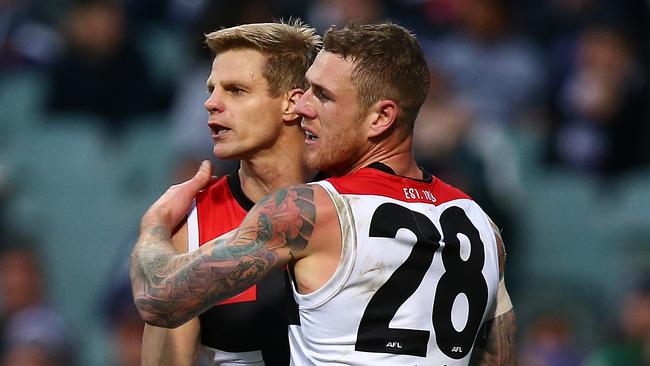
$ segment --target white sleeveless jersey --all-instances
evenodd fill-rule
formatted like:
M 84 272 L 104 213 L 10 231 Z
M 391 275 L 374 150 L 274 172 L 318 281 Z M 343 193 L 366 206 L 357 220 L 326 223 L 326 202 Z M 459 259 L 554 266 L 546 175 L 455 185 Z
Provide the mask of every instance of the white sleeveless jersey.
M 430 182 L 415 180 L 394 175 L 369 167 L 360 170 L 351 175 L 316 183 L 328 192 L 338 211 L 342 235 L 342 252 L 339 264 L 331 279 L 315 292 L 303 295 L 298 293 L 294 285 L 293 294 L 298 306 L 298 320 L 290 327 L 291 365 L 418 365 L 451 366 L 468 365 L 474 343 L 480 327 L 493 311 L 499 279 L 498 255 L 495 237 L 488 217 L 477 204 L 462 192 L 435 178 Z

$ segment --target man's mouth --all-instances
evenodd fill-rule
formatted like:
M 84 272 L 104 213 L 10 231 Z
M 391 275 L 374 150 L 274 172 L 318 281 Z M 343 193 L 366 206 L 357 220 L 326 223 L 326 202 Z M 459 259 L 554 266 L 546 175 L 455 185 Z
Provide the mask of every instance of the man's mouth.
M 214 137 L 222 135 L 227 132 L 231 130 L 231 129 L 221 126 L 217 125 L 212 127 L 213 135 Z
M 306 135 L 306 139 L 312 141 L 317 141 L 318 139 L 318 137 L 314 134 L 308 131 L 305 131 Z

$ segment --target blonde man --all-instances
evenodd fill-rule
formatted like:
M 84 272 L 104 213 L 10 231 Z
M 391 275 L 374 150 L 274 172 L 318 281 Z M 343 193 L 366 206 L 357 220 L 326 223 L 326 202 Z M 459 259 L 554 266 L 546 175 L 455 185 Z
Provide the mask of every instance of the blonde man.
M 167 191 L 144 216 L 141 223 L 141 235 L 132 255 L 132 284 L 140 313 L 147 322 L 172 327 L 216 300 L 225 297 L 289 264 L 298 309 L 290 328 L 291 362 L 295 365 L 434 365 L 465 366 L 473 362 L 482 365 L 514 365 L 514 314 L 502 281 L 504 257 L 500 234 L 484 211 L 468 196 L 420 169 L 412 156 L 413 123 L 428 90 L 428 67 L 413 34 L 394 24 L 354 25 L 326 32 L 323 49 L 305 75 L 311 87 L 298 101 L 295 111 L 303 117 L 302 127 L 306 133 L 303 156 L 306 166 L 331 173 L 334 177 L 320 182 L 281 189 L 260 200 L 232 235 L 221 237 L 189 255 L 175 255 L 171 250 L 169 232 L 188 210 L 191 196 L 209 180 L 210 166 L 204 162 L 194 178 Z M 192 304 L 172 305 L 200 285 L 208 300 Z
M 214 155 L 221 159 L 239 159 L 241 164 L 237 171 L 210 184 L 194 198 L 193 208 L 181 227 L 173 235 L 174 248 L 180 252 L 193 252 L 203 244 L 237 227 L 248 211 L 261 198 L 276 188 L 304 182 L 314 175 L 302 165 L 301 155 L 304 133 L 299 126 L 300 120 L 294 110 L 295 104 L 307 88 L 304 76 L 320 45 L 320 39 L 313 29 L 293 20 L 290 24 L 277 23 L 249 24 L 223 29 L 206 35 L 206 42 L 215 55 L 207 85 L 209 96 L 204 105 L 209 114 L 208 121 L 214 143 Z M 143 365 L 171 365 L 178 366 L 194 364 L 201 350 L 214 365 L 280 365 L 289 363 L 284 278 L 282 271 L 277 271 L 261 282 L 241 289 L 235 296 L 214 303 L 196 318 L 173 330 L 146 326 L 143 341 Z M 190 304 L 205 301 L 205 291 L 195 287 L 190 295 L 176 302 Z

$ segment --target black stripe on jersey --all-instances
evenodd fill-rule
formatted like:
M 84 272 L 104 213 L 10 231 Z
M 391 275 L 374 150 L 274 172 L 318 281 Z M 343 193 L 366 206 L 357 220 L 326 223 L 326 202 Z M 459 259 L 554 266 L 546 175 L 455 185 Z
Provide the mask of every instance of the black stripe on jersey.
M 332 176 L 328 173 L 321 171 L 319 171 L 312 179 L 310 182 L 315 182 L 319 181 L 324 180 L 331 177 Z
M 255 203 L 246 196 L 241 187 L 241 181 L 238 174 L 238 170 L 235 171 L 227 176 L 227 182 L 229 186 L 230 190 L 238 204 L 245 210 L 248 211 L 253 207 Z
M 285 282 L 286 308 L 287 319 L 289 325 L 301 325 L 300 321 L 298 305 L 294 298 L 292 281 L 291 277 L 295 276 L 293 272 L 293 267 L 290 263 L 287 270 L 284 272 Z M 289 271 L 291 271 L 291 276 L 289 275 Z
M 374 162 L 367 166 L 367 167 L 382 171 L 383 172 L 392 175 L 396 175 L 395 171 L 392 168 L 385 164 L 380 162 Z
M 397 175 L 393 169 L 387 165 L 383 163 L 379 162 L 373 162 L 366 167 L 372 168 L 383 172 L 392 175 Z M 423 174 L 423 179 L 416 179 L 405 177 L 411 179 L 418 181 L 422 181 L 427 183 L 431 183 L 433 178 L 432 174 L 427 171 L 421 167 L 419 167 Z
M 251 199 L 246 196 L 241 187 L 241 181 L 238 174 L 238 170 L 237 170 L 227 176 L 227 182 L 231 192 L 239 205 L 246 211 L 250 211 L 255 203 Z M 326 179 L 330 177 L 330 175 L 324 172 L 320 172 L 310 181 L 314 182 Z
M 289 365 L 288 324 L 286 309 L 289 305 L 285 300 L 285 275 L 283 270 L 276 270 L 269 273 L 262 281 L 257 284 L 257 299 L 253 301 L 219 305 L 211 308 L 199 316 L 201 327 L 201 343 L 209 347 L 229 352 L 243 352 L 261 350 L 266 365 Z

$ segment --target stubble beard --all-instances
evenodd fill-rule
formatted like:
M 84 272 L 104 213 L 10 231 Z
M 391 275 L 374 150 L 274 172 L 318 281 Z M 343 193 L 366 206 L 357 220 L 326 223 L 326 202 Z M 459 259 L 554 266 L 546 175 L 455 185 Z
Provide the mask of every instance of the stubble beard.
M 340 176 L 346 173 L 349 167 L 353 165 L 358 154 L 357 147 L 358 138 L 347 131 L 333 139 L 328 143 L 320 145 L 316 151 L 309 151 L 308 147 L 304 153 L 305 164 L 309 169 L 326 172 L 334 176 Z

